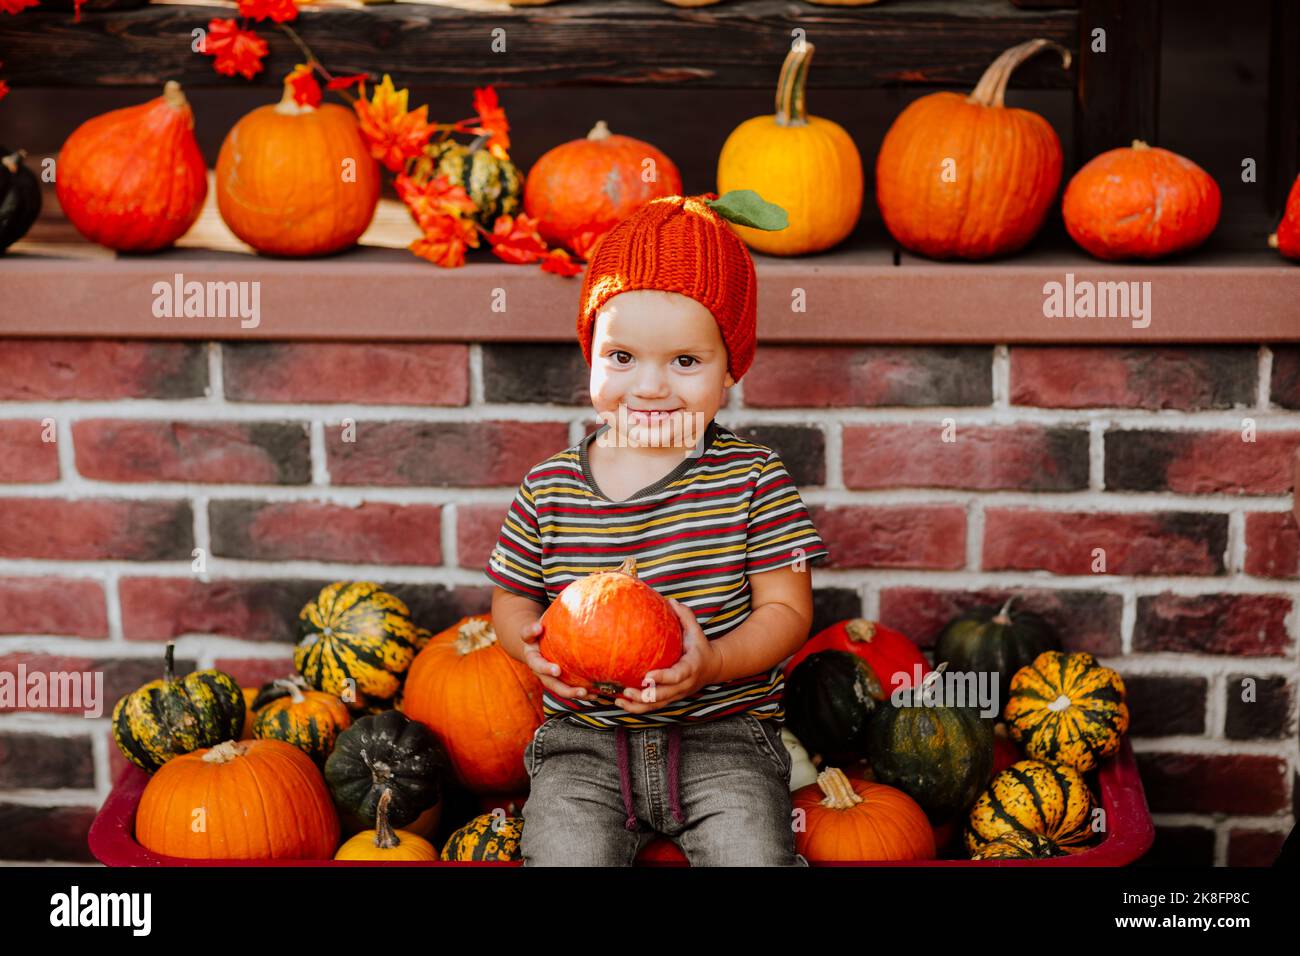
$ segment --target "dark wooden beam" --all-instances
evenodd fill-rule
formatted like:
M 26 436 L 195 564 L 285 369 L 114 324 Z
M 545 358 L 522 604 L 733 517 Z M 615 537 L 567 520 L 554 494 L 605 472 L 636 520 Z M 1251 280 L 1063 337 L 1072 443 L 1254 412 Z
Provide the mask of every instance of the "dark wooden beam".
M 1130 144 L 1134 138 L 1158 144 L 1158 110 L 1160 86 L 1161 0 L 1080 0 L 1079 9 L 1075 136 L 1075 168 L 1103 151 Z M 1096 30 L 1104 31 L 1105 52 L 1093 51 Z
M 393 4 L 360 9 L 305 9 L 293 26 L 327 67 L 340 73 L 388 72 L 402 85 L 430 84 L 444 87 L 606 85 L 772 88 L 794 30 L 801 27 L 817 49 L 812 82 L 819 87 L 862 88 L 903 85 L 972 87 L 988 64 L 1005 48 L 1038 35 L 1075 47 L 1077 13 L 1072 10 L 1019 10 L 1005 0 L 903 0 L 862 7 L 821 6 L 787 0 L 750 0 L 683 9 L 655 0 L 585 0 L 486 13 L 436 6 Z M 234 13 L 230 7 L 152 5 L 136 10 L 84 14 L 80 25 L 64 14 L 27 10 L 20 15 L 0 17 L 0 42 L 6 77 L 13 86 L 157 86 L 169 78 L 187 85 L 230 86 L 249 82 L 216 74 L 208 57 L 191 52 L 191 30 Z M 252 82 L 273 86 L 302 58 L 287 37 L 264 22 L 256 30 L 272 46 L 266 69 Z M 1045 57 L 1016 72 L 1017 87 L 1067 88 L 1070 80 Z M 492 30 L 505 27 L 506 53 L 491 52 Z
M 1300 7 L 1292 0 L 1272 0 L 1270 30 L 1268 162 L 1270 168 L 1263 172 L 1267 179 L 1269 212 L 1272 218 L 1280 219 L 1288 193 L 1298 173 L 1300 162 Z

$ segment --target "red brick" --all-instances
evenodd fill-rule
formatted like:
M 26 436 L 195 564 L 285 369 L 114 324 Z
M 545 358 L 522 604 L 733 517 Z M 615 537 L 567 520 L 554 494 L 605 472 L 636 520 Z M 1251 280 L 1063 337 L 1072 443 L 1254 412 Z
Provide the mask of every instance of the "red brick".
M 257 687 L 276 679 L 291 675 L 295 670 L 292 656 L 272 658 L 219 658 L 214 661 L 213 667 L 232 676 L 244 688 Z
M 108 778 L 110 785 L 114 785 L 126 768 L 134 766 L 121 752 L 112 734 L 111 725 L 103 730 L 107 744 L 109 757 Z
M 1104 436 L 1105 485 L 1108 490 L 1135 491 L 1170 491 L 1187 494 L 1277 495 L 1291 492 L 1293 484 L 1293 457 L 1300 440 L 1300 431 L 1256 431 L 1254 443 L 1243 441 L 1241 431 L 1213 431 L 1112 430 Z
M 357 507 L 313 502 L 263 502 L 240 500 L 210 502 L 209 507 L 213 554 L 252 560 L 306 560 L 407 565 L 441 565 L 440 505 L 403 505 L 368 502 Z
M 193 547 L 191 508 L 188 502 L 110 499 L 0 498 L 0 557 L 33 558 L 61 560 L 124 560 L 147 561 L 189 558 Z
M 43 577 L 0 577 L 0 633 L 8 634 L 73 636 L 87 638 L 104 638 L 108 636 L 105 596 L 100 581 Z
M 1245 539 L 1246 549 L 1244 569 L 1247 574 L 1270 578 L 1295 578 L 1300 576 L 1300 531 L 1291 512 L 1261 512 L 1245 514 Z
M 0 790 L 27 789 L 57 789 L 62 788 L 95 789 L 93 756 L 90 738 L 85 736 L 74 737 L 58 736 L 40 733 L 0 733 Z M 106 703 L 105 714 L 112 712 Z
M 462 504 L 456 506 L 456 524 L 457 550 L 459 566 L 481 570 L 485 567 L 496 542 L 510 504 L 507 500 L 500 505 Z
M 1290 409 L 1300 409 L 1300 345 L 1284 345 L 1276 344 L 1271 346 L 1272 354 L 1271 390 L 1270 399 L 1272 403 Z
M 842 464 L 844 486 L 852 488 L 938 487 L 989 490 L 1002 489 L 1053 491 L 1085 489 L 1088 484 L 1088 435 L 1085 429 L 1044 427 L 1029 425 L 1001 426 L 957 425 L 953 434 L 956 440 L 946 443 L 942 423 L 844 426 Z
M 1279 757 L 1251 755 L 1222 755 L 1144 752 L 1135 755 L 1150 811 L 1156 813 L 1183 812 L 1264 815 L 1287 812 L 1290 798 L 1285 760 Z
M 204 582 L 194 577 L 123 577 L 119 583 L 124 638 L 133 641 L 166 641 L 191 633 L 220 635 L 261 642 L 292 642 L 296 640 L 296 624 L 299 611 L 319 593 L 322 582 L 290 580 L 225 579 Z
M 0 803 L 0 859 L 12 861 L 94 863 L 87 842 L 87 834 L 97 812 L 95 807 L 56 806 L 52 807 Z
M 1271 867 L 1278 856 L 1287 835 L 1283 832 L 1242 829 L 1232 829 L 1229 834 L 1227 862 L 1229 866 Z
M 223 344 L 223 381 L 226 398 L 238 401 L 463 406 L 469 401 L 468 345 L 460 344 L 353 343 L 257 343 Z
M 1107 574 L 1112 575 L 1217 575 L 1225 573 L 1224 557 L 1227 541 L 1228 515 L 1183 513 L 1065 512 L 991 508 L 985 511 L 982 567 L 986 570 L 1042 570 L 1065 575 Z M 1093 572 L 1094 548 L 1104 550 L 1105 572 Z
M 1044 591 L 990 588 L 966 591 L 952 591 L 910 587 L 884 587 L 879 594 L 879 622 L 900 631 L 924 648 L 933 648 L 939 635 L 951 620 L 966 611 L 982 605 L 1001 605 L 1009 597 L 1017 595 L 1013 610 L 1017 607 L 1043 615 L 1056 628 L 1066 652 L 1086 651 L 1100 657 L 1111 657 L 1121 653 L 1122 596 L 1089 591 Z
M 822 567 L 911 568 L 953 570 L 965 567 L 966 513 L 961 506 L 858 506 L 836 507 L 814 506 L 809 509 L 814 524 L 830 551 L 831 557 Z
M 1010 402 L 1014 405 L 1062 408 L 1084 408 L 1103 407 L 1193 410 L 1227 408 L 1254 403 L 1257 374 L 1257 350 L 1252 347 L 1206 347 L 1184 348 L 1156 347 L 1015 347 L 1010 348 Z
M 159 481 L 228 483 L 307 484 L 311 476 L 309 438 L 306 425 L 295 423 L 249 422 L 184 422 L 102 419 L 77 421 L 73 426 L 76 467 L 81 475 L 98 480 L 124 482 Z
M 332 423 L 325 426 L 331 481 L 338 485 L 413 486 L 517 486 L 531 467 L 570 446 L 567 424 L 558 422 L 485 421 L 473 422 L 396 422 L 357 422 L 354 442 L 344 442 L 342 427 Z
M 169 342 L 57 339 L 6 339 L 0 353 L 0 400 L 17 401 L 84 399 L 167 398 L 203 397 L 207 384 L 206 347 L 202 344 Z
M 10 679 L 17 682 L 20 664 L 24 667 L 30 683 L 31 675 L 39 672 L 46 675 L 63 673 L 76 675 L 103 672 L 102 719 L 108 719 L 118 699 L 149 681 L 162 678 L 164 668 L 163 656 L 160 650 L 156 658 L 112 658 L 15 652 L 0 656 L 0 671 L 13 675 Z M 60 707 L 32 706 L 33 702 L 29 696 L 26 706 L 14 708 L 21 711 L 35 711 L 83 716 L 86 710 L 92 709 L 90 699 L 82 698 L 83 707 L 64 706 Z M 178 659 L 175 663 L 177 673 L 187 673 L 195 668 L 192 659 Z M 58 685 L 71 694 L 71 686 Z M 94 677 L 88 692 L 94 693 Z M 78 687 L 83 687 L 78 677 Z
M 57 481 L 60 475 L 57 453 L 57 444 L 53 441 L 42 441 L 45 427 L 40 420 L 1 420 L 0 425 L 0 482 L 17 483 L 40 483 Z
M 976 406 L 992 404 L 992 350 L 987 347 L 914 347 L 765 346 L 758 350 L 753 366 L 744 378 L 744 402 L 752 407 L 954 406 Z
M 1293 652 L 1292 641 L 1286 630 L 1285 618 L 1292 608 L 1291 598 L 1279 595 L 1235 594 L 1212 594 L 1189 596 L 1165 593 L 1138 597 L 1132 647 L 1135 652 L 1172 652 L 1225 654 L 1245 656 L 1290 656 Z

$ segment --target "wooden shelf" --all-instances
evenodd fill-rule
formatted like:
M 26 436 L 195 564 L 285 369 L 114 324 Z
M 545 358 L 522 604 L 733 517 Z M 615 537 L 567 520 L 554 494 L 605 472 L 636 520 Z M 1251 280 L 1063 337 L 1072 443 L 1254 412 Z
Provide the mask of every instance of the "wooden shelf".
M 817 86 L 860 88 L 901 85 L 973 86 L 989 63 L 1008 46 L 1039 35 L 1076 48 L 1079 13 L 1076 9 L 1019 9 L 1006 0 L 901 0 L 861 7 L 820 6 L 795 0 L 730 0 L 705 7 L 679 8 L 657 0 L 583 0 L 536 7 L 469 9 L 454 6 L 399 3 L 357 9 L 304 7 L 294 27 L 332 71 L 390 73 L 403 85 L 482 86 L 638 85 L 772 89 L 793 29 L 802 27 L 816 47 Z M 209 58 L 191 51 L 191 31 L 218 17 L 232 17 L 234 7 L 158 3 L 136 10 L 85 12 L 79 25 L 66 12 L 34 10 L 0 18 L 0 50 L 4 50 L 5 74 L 12 86 L 159 86 L 168 79 L 199 86 L 249 85 L 249 81 L 216 75 Z M 271 59 L 251 83 L 274 87 L 301 55 L 282 33 L 263 23 L 257 31 L 271 46 Z M 1017 71 L 1014 86 L 1068 89 L 1073 81 L 1050 57 L 1042 57 Z M 492 53 L 488 44 L 494 27 L 506 27 L 507 53 Z
M 443 269 L 418 259 L 403 249 L 366 246 L 323 260 L 275 260 L 237 252 L 184 248 L 149 256 L 118 257 L 85 244 L 47 245 L 24 242 L 0 260 L 0 285 L 5 291 L 5 308 L 0 311 L 0 336 L 93 336 L 207 339 L 490 341 L 570 341 L 576 317 L 582 276 L 567 279 L 498 261 L 487 251 L 473 252 L 464 268 Z M 830 253 L 791 260 L 755 255 L 759 278 L 759 335 L 764 343 L 882 343 L 943 344 L 1042 343 L 1179 343 L 1300 341 L 1300 268 L 1268 251 L 1205 250 L 1170 263 L 1121 265 L 1098 262 L 1077 251 L 1043 244 L 1010 259 L 988 263 L 939 263 L 896 253 L 883 236 L 861 235 Z M 260 324 L 245 330 L 236 318 L 160 318 L 153 316 L 154 282 L 171 282 L 178 272 L 189 282 L 260 282 Z M 1151 282 L 1151 323 L 1136 329 L 1127 318 L 1046 318 L 1043 313 L 1045 282 L 1065 282 L 1068 273 L 1078 282 Z M 808 311 L 790 312 L 793 289 L 803 288 Z M 505 289 L 507 312 L 492 312 L 495 289 Z

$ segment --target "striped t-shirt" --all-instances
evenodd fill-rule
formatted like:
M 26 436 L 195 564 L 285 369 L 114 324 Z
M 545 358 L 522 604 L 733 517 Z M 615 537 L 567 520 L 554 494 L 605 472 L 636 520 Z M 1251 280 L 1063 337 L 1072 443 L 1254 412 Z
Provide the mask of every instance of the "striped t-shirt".
M 548 606 L 569 582 L 592 573 L 616 569 L 626 558 L 635 556 L 638 578 L 666 597 L 674 598 L 694 613 L 707 639 L 719 638 L 739 626 L 751 613 L 749 574 L 820 560 L 829 555 L 781 459 L 772 449 L 739 437 L 712 419 L 694 451 L 669 474 L 623 501 L 611 501 L 597 489 L 586 454 L 591 441 L 611 427 L 607 423 L 578 443 L 531 468 L 518 488 L 485 571 L 493 584 Z M 644 727 L 683 722 L 706 721 L 748 712 L 762 719 L 785 718 L 781 700 L 784 681 L 779 665 L 768 672 L 702 687 L 694 695 L 637 715 L 604 701 L 563 699 L 543 690 L 544 716 L 565 716 L 595 726 Z

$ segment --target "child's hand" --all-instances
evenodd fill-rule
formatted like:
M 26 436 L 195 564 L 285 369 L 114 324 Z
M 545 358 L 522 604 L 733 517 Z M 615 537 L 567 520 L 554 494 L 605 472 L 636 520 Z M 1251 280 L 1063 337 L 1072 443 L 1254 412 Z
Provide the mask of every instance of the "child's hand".
M 583 688 L 570 686 L 555 678 L 560 672 L 560 666 L 544 658 L 534 643 L 540 639 L 544 627 L 540 619 L 522 628 L 519 636 L 522 642 L 525 662 L 536 675 L 541 683 L 556 696 L 568 699 L 586 699 L 587 695 Z
M 644 689 L 625 687 L 622 696 L 616 698 L 616 704 L 630 713 L 643 713 L 689 696 L 705 685 L 716 682 L 721 665 L 721 655 L 704 634 L 691 610 L 670 597 L 668 602 L 680 619 L 683 627 L 683 655 L 671 668 L 650 670 L 645 676 Z

